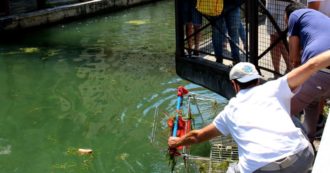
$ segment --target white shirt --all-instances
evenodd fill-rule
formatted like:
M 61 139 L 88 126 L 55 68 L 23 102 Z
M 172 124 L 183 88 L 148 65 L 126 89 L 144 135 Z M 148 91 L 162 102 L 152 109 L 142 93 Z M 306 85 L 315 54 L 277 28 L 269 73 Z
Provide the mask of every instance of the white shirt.
M 232 98 L 222 112 L 219 113 L 213 122 L 216 127 L 222 134 L 226 135 L 230 134 L 238 145 L 239 159 L 238 165 L 241 172 L 244 173 L 250 173 L 270 163 L 296 153 L 304 149 L 308 146 L 308 142 L 301 132 L 301 130 L 295 127 L 290 116 L 290 100 L 293 94 L 288 86 L 287 77 L 285 76 L 276 80 L 268 82 L 262 85 L 257 86 L 250 89 L 242 90 L 237 94 L 235 98 Z
M 307 3 L 320 1 L 320 4 L 319 11 L 330 17 L 330 0 L 307 0 Z

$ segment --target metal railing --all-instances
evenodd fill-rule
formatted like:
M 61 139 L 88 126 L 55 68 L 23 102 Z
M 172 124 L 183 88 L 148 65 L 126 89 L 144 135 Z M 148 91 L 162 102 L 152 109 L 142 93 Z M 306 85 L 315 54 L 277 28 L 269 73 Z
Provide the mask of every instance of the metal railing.
M 287 31 L 284 21 L 284 10 L 290 1 L 286 0 L 243 0 L 239 3 L 229 5 L 224 1 L 224 9 L 221 15 L 214 17 L 203 15 L 195 9 L 189 11 L 185 10 L 188 1 L 192 3 L 194 8 L 196 2 L 193 0 L 176 0 L 175 6 L 176 16 L 176 52 L 177 72 L 179 76 L 206 87 L 219 93 L 224 93 L 222 88 L 218 86 L 210 86 L 215 82 L 209 81 L 201 81 L 201 78 L 205 78 L 204 74 L 209 74 L 209 71 L 216 71 L 217 74 L 224 72 L 220 75 L 227 75 L 231 66 L 239 61 L 245 61 L 253 63 L 266 78 L 276 78 L 284 74 L 290 70 L 290 62 L 288 52 L 288 44 L 286 35 Z M 199 73 L 188 72 L 183 68 L 197 68 L 198 67 Z M 202 22 L 199 23 L 194 20 L 198 15 L 202 15 Z M 221 82 L 225 81 L 221 78 Z

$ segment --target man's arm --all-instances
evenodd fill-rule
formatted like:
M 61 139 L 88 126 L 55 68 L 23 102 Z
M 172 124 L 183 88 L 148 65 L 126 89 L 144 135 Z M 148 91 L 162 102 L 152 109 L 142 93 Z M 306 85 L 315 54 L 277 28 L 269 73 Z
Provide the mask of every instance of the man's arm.
M 327 67 L 330 66 L 330 50 L 328 50 L 324 52 L 320 54 L 319 54 L 312 58 L 304 64 L 298 67 L 287 74 L 288 85 L 292 91 L 294 90 L 302 84 L 312 75 L 319 70 Z
M 293 68 L 297 67 L 301 64 L 300 55 L 300 40 L 298 36 L 290 36 L 289 39 L 289 55 L 292 69 Z
M 314 9 L 315 10 L 319 10 L 320 6 L 320 1 L 315 1 L 311 2 L 308 2 L 308 8 Z
M 206 141 L 215 137 L 221 135 L 221 134 L 218 130 L 213 123 L 212 123 L 202 129 L 194 130 L 190 132 L 184 136 L 180 137 L 170 137 L 168 140 L 168 144 L 170 148 L 175 148 L 179 146 L 188 145 L 198 143 L 205 141 Z

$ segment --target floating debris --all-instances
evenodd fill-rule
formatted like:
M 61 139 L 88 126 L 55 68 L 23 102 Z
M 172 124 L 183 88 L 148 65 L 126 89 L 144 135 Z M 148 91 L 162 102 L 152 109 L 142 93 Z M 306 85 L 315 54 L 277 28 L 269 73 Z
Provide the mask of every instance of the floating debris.
M 8 146 L 0 146 L 0 155 L 9 155 L 11 152 L 11 145 L 6 145 Z
M 127 22 L 126 23 L 134 25 L 140 25 L 148 23 L 148 21 L 146 20 L 131 20 Z
M 23 51 L 25 53 L 34 53 L 39 52 L 39 48 L 32 47 L 28 47 L 26 48 L 20 48 L 20 51 Z
M 78 151 L 81 155 L 92 154 L 93 152 L 93 150 L 91 149 L 85 149 L 79 148 Z

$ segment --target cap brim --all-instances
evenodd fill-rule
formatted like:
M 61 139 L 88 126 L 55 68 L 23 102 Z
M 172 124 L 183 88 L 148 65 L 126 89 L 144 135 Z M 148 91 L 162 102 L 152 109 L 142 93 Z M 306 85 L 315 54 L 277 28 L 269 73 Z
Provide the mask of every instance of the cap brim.
M 237 79 L 236 80 L 242 83 L 246 83 L 255 79 L 257 79 L 261 78 L 261 76 L 257 74 L 255 74 L 247 76 Z

